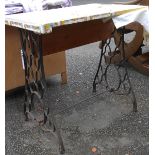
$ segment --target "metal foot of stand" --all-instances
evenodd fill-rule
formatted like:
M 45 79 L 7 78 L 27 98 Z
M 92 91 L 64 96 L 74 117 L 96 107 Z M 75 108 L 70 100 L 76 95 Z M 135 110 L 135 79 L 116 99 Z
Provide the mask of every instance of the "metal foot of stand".
M 125 64 L 127 61 L 125 54 L 124 43 L 125 45 L 124 36 L 124 32 L 125 28 L 124 26 L 121 30 L 121 36 L 118 46 L 117 44 L 113 52 L 112 51 L 110 44 L 112 40 L 113 37 L 114 39 L 114 34 L 117 30 L 115 29 L 110 38 L 105 41 L 102 41 L 100 45 L 101 51 L 100 59 L 99 62 L 96 74 L 95 75 L 93 83 L 93 92 L 96 92 L 96 89 L 97 85 L 102 83 L 104 79 L 106 85 L 106 89 L 110 92 L 117 93 L 115 94 L 122 95 L 127 95 L 131 94 L 132 96 L 133 102 L 132 100 L 133 106 L 133 111 L 136 112 L 137 112 L 137 103 L 134 91 L 133 90 L 130 80 L 127 67 Z M 108 81 L 108 73 L 112 71 L 108 68 L 113 67 L 117 73 L 117 75 L 112 75 L 118 77 L 117 86 L 113 87 L 111 87 L 109 82 Z M 121 47 L 123 52 L 121 54 L 121 52 L 119 53 L 121 56 L 121 60 L 120 62 L 116 64 L 112 63 L 116 53 L 117 54 L 118 54 L 119 50 L 118 47 Z M 106 63 L 106 55 L 110 56 L 110 59 L 108 63 L 103 65 L 104 59 Z M 124 74 L 121 73 L 122 70 L 124 70 Z M 103 69 L 105 65 L 106 65 L 105 69 Z
M 34 97 L 36 97 L 40 104 L 43 117 L 43 120 L 39 121 L 39 124 L 45 125 L 48 121 L 52 126 L 54 132 L 56 132 L 58 138 L 59 148 L 60 153 L 63 154 L 65 151 L 61 134 L 56 122 L 55 117 L 51 111 L 50 113 L 48 105 L 47 107 L 43 101 L 43 97 L 46 89 L 45 75 L 44 72 L 43 59 L 42 46 L 41 37 L 42 36 L 26 30 L 20 29 L 21 47 L 21 54 L 22 58 L 23 68 L 25 72 L 25 99 L 24 108 L 25 120 L 28 121 L 30 117 L 36 120 L 31 112 L 35 110 L 34 105 Z M 51 117 L 49 120 L 49 111 Z M 50 119 L 53 121 L 51 123 Z

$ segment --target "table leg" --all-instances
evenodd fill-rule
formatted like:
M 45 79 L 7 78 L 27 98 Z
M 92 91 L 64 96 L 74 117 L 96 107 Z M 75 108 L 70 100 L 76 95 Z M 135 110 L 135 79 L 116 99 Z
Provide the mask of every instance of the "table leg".
M 46 88 L 46 83 L 45 78 L 43 61 L 42 44 L 42 40 L 41 35 L 39 35 L 29 31 L 20 29 L 21 45 L 21 51 L 23 66 L 24 71 L 25 69 L 25 93 L 24 112 L 27 122 L 30 118 L 36 120 L 38 120 L 33 116 L 32 111 L 32 110 L 36 110 L 34 107 L 34 97 L 36 97 L 38 102 L 42 106 L 38 109 L 41 111 L 43 119 L 38 121 L 40 125 L 44 125 L 51 119 L 52 122 L 48 123 L 52 125 L 53 125 L 53 131 L 55 131 L 57 135 L 59 144 L 60 152 L 62 155 L 65 151 L 62 139 L 59 128 L 58 129 L 57 124 L 55 118 L 55 117 L 52 111 L 50 113 L 51 118 L 49 118 L 49 107 L 43 102 L 43 98 Z
M 115 29 L 111 36 L 111 37 L 105 41 L 102 41 L 101 44 L 101 53 L 97 71 L 93 82 L 93 92 L 96 92 L 96 87 L 97 85 L 102 83 L 104 78 L 104 80 L 106 84 L 106 88 L 108 91 L 116 93 L 120 95 L 127 94 L 125 95 L 131 94 L 133 99 L 133 111 L 136 112 L 137 110 L 137 104 L 136 99 L 129 76 L 127 66 L 124 64 L 128 61 L 127 60 L 125 56 L 124 43 L 124 29 L 123 27 L 121 34 L 121 36 L 119 44 L 115 47 L 114 51 L 113 53 L 111 47 L 110 43 L 112 42 L 112 39 L 114 36 Z M 108 82 L 110 78 L 108 78 L 108 75 L 110 71 L 111 73 L 110 67 L 113 67 L 113 70 L 115 70 L 117 75 L 112 75 L 118 77 L 117 85 L 113 87 L 114 86 L 110 86 L 113 81 L 112 82 Z M 110 62 L 114 61 L 113 60 L 113 58 L 118 52 L 121 56 L 121 58 L 120 62 L 116 64 Z M 106 55 L 109 55 L 110 57 L 109 61 L 108 59 L 108 64 L 102 64 L 105 62 L 106 62 Z M 123 52 L 124 53 L 119 53 L 118 47 L 119 47 L 122 46 Z M 124 70 L 124 72 L 122 75 L 122 70 Z M 104 67 L 106 65 L 105 69 Z M 114 74 L 113 72 L 112 74 Z

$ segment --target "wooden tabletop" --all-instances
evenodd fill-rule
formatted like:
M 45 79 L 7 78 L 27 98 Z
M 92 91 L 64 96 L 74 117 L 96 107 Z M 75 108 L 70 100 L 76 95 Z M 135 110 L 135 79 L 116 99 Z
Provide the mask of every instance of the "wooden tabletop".
M 108 4 L 102 4 L 95 3 L 91 4 L 83 5 L 69 7 L 56 9 L 41 11 L 30 12 L 11 15 L 6 15 L 5 18 L 5 24 L 17 27 L 36 32 L 37 33 L 43 34 L 47 33 L 51 33 L 53 28 L 59 26 L 71 24 L 100 19 L 113 18 L 111 17 L 117 16 L 124 13 L 133 11 L 135 10 L 144 8 L 144 6 L 132 5 L 128 5 Z

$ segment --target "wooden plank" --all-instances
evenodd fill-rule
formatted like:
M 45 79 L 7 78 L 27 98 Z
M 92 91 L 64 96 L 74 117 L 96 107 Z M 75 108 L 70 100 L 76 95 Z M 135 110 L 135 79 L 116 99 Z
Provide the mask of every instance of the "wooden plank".
M 137 57 L 132 56 L 128 59 L 129 63 L 131 63 L 132 66 L 141 73 L 147 75 L 149 75 L 149 65 L 148 64 L 146 65 L 145 63 L 145 65 L 140 62 L 139 59 L 135 58 Z
M 58 27 L 54 28 L 52 33 L 48 34 L 42 36 L 42 45 L 44 53 L 42 54 L 46 55 L 57 52 L 77 47 L 83 45 L 91 43 L 98 41 L 107 39 L 111 34 L 114 28 L 114 24 L 113 24 L 112 20 L 108 20 L 110 21 L 104 23 L 102 20 L 92 20 L 94 21 L 90 21 L 79 23 L 68 25 Z
M 140 62 L 144 63 L 149 61 L 149 52 L 145 53 L 144 53 L 136 57 L 138 58 Z

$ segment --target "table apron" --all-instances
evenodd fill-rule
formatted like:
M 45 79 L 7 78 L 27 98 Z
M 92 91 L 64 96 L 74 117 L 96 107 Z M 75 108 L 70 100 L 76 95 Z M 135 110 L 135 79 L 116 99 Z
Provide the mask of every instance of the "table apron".
M 42 45 L 43 55 L 47 55 L 55 53 L 80 46 L 95 42 L 103 40 L 105 40 L 110 37 L 114 29 L 114 25 L 112 20 L 111 20 L 104 22 L 101 20 L 92 20 L 94 21 L 90 21 L 79 23 L 67 25 L 53 28 L 53 29 L 52 33 L 42 35 Z

